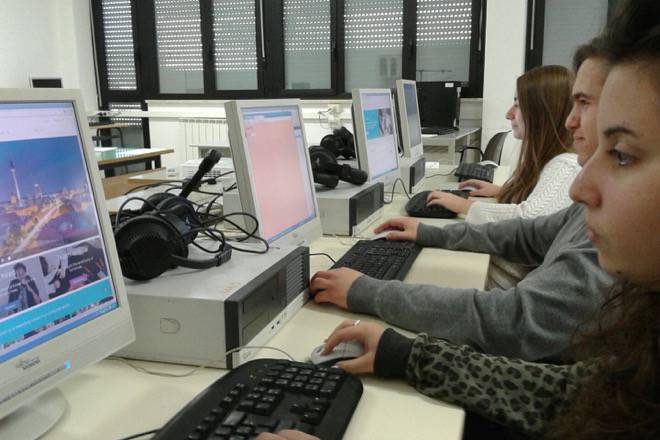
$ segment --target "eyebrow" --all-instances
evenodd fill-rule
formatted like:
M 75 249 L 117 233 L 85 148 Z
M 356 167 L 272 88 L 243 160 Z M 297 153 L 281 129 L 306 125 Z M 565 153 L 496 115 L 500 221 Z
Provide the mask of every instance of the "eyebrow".
M 578 99 L 583 98 L 591 100 L 593 97 L 583 92 L 578 92 L 574 94 L 573 95 L 573 99 Z
M 623 134 L 629 135 L 633 137 L 638 137 L 636 133 L 632 130 L 629 128 L 622 125 L 617 125 L 619 126 L 613 126 L 608 128 L 603 131 L 603 134 L 608 138 L 614 136 L 614 135 Z

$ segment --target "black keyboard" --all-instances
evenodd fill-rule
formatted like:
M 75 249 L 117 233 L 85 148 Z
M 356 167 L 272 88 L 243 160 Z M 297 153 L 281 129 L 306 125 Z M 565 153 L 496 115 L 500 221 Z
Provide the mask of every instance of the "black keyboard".
M 296 429 L 326 440 L 341 440 L 364 389 L 359 379 L 337 368 L 322 367 L 304 363 L 272 359 L 257 359 L 235 368 L 198 395 L 158 432 L 153 440 L 225 440 L 254 439 L 260 432 L 274 432 L 283 429 Z
M 334 264 L 332 268 L 349 267 L 373 278 L 384 280 L 398 279 L 403 280 L 420 251 L 422 247 L 411 241 L 393 241 L 382 239 L 376 240 L 360 240 L 350 249 Z
M 461 163 L 455 171 L 454 175 L 458 177 L 460 181 L 471 179 L 483 180 L 491 183 L 493 182 L 494 172 L 494 167 L 479 164 L 475 163 Z
M 442 135 L 454 133 L 458 131 L 459 130 L 453 127 L 422 127 L 421 131 L 423 135 L 424 134 L 429 134 Z
M 440 205 L 435 205 L 427 206 L 427 199 L 430 191 L 422 191 L 422 192 L 415 194 L 406 204 L 405 208 L 408 215 L 413 217 L 434 218 L 454 218 L 458 215 L 450 210 Z M 466 199 L 468 198 L 470 191 L 466 190 L 442 190 Z

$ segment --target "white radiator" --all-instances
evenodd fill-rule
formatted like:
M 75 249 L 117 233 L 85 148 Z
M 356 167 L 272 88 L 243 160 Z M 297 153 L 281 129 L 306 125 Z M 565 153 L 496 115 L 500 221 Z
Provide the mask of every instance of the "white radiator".
M 179 118 L 179 128 L 182 135 L 185 151 L 185 160 L 198 159 L 200 156 L 199 152 L 201 147 L 229 148 L 226 120 L 217 118 Z

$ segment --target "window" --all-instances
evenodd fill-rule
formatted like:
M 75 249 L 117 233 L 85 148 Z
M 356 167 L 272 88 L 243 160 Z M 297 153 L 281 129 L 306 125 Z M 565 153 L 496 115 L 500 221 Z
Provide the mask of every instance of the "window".
M 199 0 L 154 0 L 156 36 L 158 63 L 159 85 L 161 93 L 204 93 L 201 33 L 201 25 Z
M 283 20 L 284 24 L 284 51 L 285 81 L 286 89 L 290 90 L 313 89 L 329 89 L 331 85 L 331 0 L 284 0 Z
M 104 45 L 107 86 L 109 90 L 135 90 L 137 86 L 135 63 L 135 57 L 132 18 L 131 0 L 103 0 L 101 4 L 103 27 L 105 31 Z
M 528 0 L 528 18 L 527 35 L 528 33 L 526 64 L 527 69 L 540 65 L 555 64 L 572 67 L 572 57 L 575 50 L 579 45 L 586 43 L 601 32 L 609 16 L 617 2 L 613 0 L 582 0 L 578 2 L 569 0 Z
M 109 103 L 142 102 L 148 99 L 244 99 L 260 97 L 348 98 L 353 88 L 393 88 L 396 78 L 416 79 L 421 82 L 456 81 L 464 82 L 462 96 L 480 97 L 483 79 L 483 41 L 485 17 L 484 0 L 92 0 L 92 5 L 102 107 L 107 109 Z
M 403 0 L 346 0 L 344 12 L 345 42 L 345 90 L 350 93 L 353 88 L 363 87 L 370 88 L 394 87 L 396 79 L 401 78 L 401 68 L 403 37 Z
M 465 82 L 469 81 L 471 32 L 472 24 L 472 0 L 418 0 L 417 5 L 416 60 L 416 68 L 415 79 L 422 82 L 427 81 L 458 81 Z
M 216 88 L 220 90 L 245 90 L 256 89 L 258 85 L 256 33 L 256 17 L 254 0 L 213 0 L 213 37 L 215 52 L 214 62 L 216 75 Z

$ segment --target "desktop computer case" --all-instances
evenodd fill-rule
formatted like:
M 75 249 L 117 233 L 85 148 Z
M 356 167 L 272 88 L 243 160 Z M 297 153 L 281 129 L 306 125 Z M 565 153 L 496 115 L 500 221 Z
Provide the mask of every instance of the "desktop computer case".
M 234 251 L 231 260 L 221 266 L 203 270 L 180 268 L 168 271 L 156 279 L 145 282 L 125 280 L 136 334 L 136 341 L 119 351 L 118 355 L 136 359 L 225 368 L 232 368 L 249 360 L 257 350 L 243 350 L 230 356 L 225 353 L 232 348 L 250 345 L 266 345 L 268 341 L 304 304 L 308 298 L 309 262 L 309 251 L 307 247 L 284 246 L 272 248 L 265 254 L 250 254 Z M 191 258 L 209 258 L 197 251 L 191 248 Z M 242 248 L 251 244 L 241 243 Z

